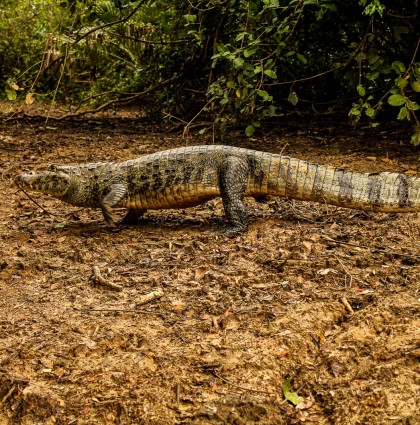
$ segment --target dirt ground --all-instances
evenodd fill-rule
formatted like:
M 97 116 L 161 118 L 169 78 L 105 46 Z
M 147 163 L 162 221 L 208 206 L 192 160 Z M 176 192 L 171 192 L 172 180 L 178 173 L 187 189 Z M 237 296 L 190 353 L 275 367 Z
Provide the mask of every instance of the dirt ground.
M 0 123 L 0 424 L 368 424 L 420 424 L 420 372 L 420 215 L 365 213 L 318 204 L 271 198 L 266 204 L 247 200 L 251 222 L 248 232 L 232 239 L 219 232 L 224 220 L 220 199 L 188 210 L 150 211 L 139 225 L 116 228 L 105 226 L 100 212 L 68 206 L 44 195 L 32 195 L 48 214 L 27 198 L 13 183 L 14 176 L 26 171 L 43 169 L 48 164 L 121 160 L 172 147 L 212 142 L 205 137 L 189 136 L 186 140 L 157 128 L 146 127 L 139 119 L 111 117 L 60 123 L 23 119 Z M 324 120 L 320 123 L 284 122 L 251 142 L 238 136 L 226 137 L 225 143 L 294 156 L 320 163 L 347 167 L 360 171 L 393 171 L 412 174 L 419 170 L 419 150 L 402 141 L 407 134 L 393 129 L 357 129 Z M 286 399 L 298 395 L 297 406 Z

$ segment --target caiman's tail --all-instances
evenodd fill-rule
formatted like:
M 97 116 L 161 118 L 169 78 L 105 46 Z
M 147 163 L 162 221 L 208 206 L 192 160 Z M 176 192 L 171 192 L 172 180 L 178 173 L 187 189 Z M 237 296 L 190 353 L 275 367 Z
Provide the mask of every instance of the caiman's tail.
M 313 201 L 335 205 L 348 208 L 386 212 L 407 212 L 420 211 L 420 178 L 391 172 L 371 173 L 363 173 L 353 172 L 345 169 L 323 166 L 297 159 L 283 156 L 262 153 L 262 171 L 252 184 L 256 190 L 258 185 L 262 194 L 288 197 L 294 199 Z

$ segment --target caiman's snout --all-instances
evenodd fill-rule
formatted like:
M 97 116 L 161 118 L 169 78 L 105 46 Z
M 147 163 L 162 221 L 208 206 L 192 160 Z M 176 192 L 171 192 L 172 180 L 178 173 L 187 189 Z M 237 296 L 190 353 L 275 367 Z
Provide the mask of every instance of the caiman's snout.
M 33 179 L 33 175 L 29 174 L 23 174 L 21 175 L 20 175 L 15 178 L 15 182 L 19 188 L 24 189 L 31 189 L 33 184 L 35 183 L 35 180 Z
M 63 196 L 67 192 L 69 185 L 69 176 L 62 172 L 42 172 L 44 173 L 32 174 L 21 174 L 15 178 L 15 182 L 20 189 L 45 193 L 57 197 Z

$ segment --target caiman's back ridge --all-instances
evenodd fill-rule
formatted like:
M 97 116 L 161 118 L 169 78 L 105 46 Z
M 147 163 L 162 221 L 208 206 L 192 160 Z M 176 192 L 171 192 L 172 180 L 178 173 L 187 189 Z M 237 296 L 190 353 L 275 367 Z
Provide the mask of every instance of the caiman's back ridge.
M 72 205 L 102 209 L 105 220 L 109 223 L 115 223 L 114 208 L 129 208 L 123 222 L 132 222 L 149 209 L 180 208 L 198 205 L 216 197 L 222 196 L 225 212 L 234 232 L 245 230 L 247 223 L 247 215 L 242 199 L 247 196 L 259 197 L 269 195 L 326 203 L 349 208 L 388 212 L 407 212 L 420 211 L 420 178 L 391 172 L 373 173 L 358 173 L 344 169 L 320 165 L 285 156 L 229 146 L 205 145 L 167 150 L 119 163 L 101 163 L 72 166 L 54 166 L 48 171 L 36 174 L 23 174 L 15 180 L 22 189 L 38 191 L 49 194 Z

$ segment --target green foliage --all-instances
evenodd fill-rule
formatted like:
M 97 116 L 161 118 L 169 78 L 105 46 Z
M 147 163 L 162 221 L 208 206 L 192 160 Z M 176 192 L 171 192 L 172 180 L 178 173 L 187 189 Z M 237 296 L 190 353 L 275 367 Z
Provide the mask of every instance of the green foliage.
M 290 401 L 295 406 L 301 403 L 301 399 L 300 398 L 296 392 L 291 391 L 291 383 L 290 379 L 286 379 L 283 383 L 282 387 L 284 396 L 286 400 Z
M 4 5 L 0 11 L 0 89 L 6 99 L 26 102 L 59 100 L 75 106 L 94 107 L 109 102 L 136 98 L 140 109 L 155 116 L 175 116 L 186 121 L 201 118 L 210 119 L 219 129 L 244 124 L 245 132 L 251 138 L 266 119 L 277 114 L 314 105 L 321 110 L 324 103 L 329 105 L 329 113 L 347 109 L 353 121 L 389 119 L 390 114 L 398 120 L 408 120 L 418 125 L 416 96 L 420 89 L 420 64 L 415 57 L 420 31 L 415 19 L 417 11 L 413 2 L 382 0 L 179 0 L 172 1 L 132 0 L 3 0 Z M 134 96 L 156 86 L 149 96 Z

